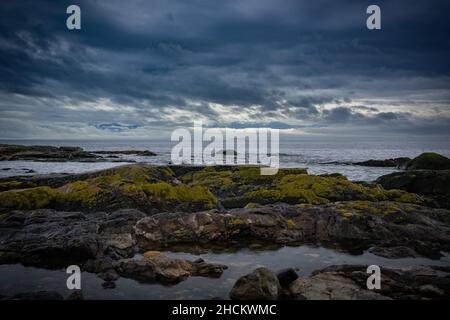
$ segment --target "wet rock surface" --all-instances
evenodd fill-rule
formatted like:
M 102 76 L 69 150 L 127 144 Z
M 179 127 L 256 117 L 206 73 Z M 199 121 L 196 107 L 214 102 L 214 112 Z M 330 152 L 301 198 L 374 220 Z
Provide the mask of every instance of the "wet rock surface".
M 24 212 L 18 211 L 10 214 L 0 222 L 0 246 L 1 256 L 8 260 L 18 260 L 25 264 L 50 267 L 66 266 L 79 263 L 105 255 L 113 255 L 124 256 L 134 253 L 135 240 L 132 231 L 132 226 L 138 219 L 144 217 L 143 213 L 132 209 L 119 211 L 109 214 L 102 212 L 90 214 L 84 214 L 80 212 L 61 212 L 45 209 Z
M 298 278 L 292 278 L 282 287 L 274 272 L 265 268 L 259 268 L 248 274 L 238 279 L 230 293 L 230 297 L 237 300 L 276 299 L 323 300 L 387 300 L 398 299 L 403 300 L 412 299 L 416 300 L 427 299 L 450 299 L 450 267 L 432 267 L 388 268 L 380 267 L 380 288 L 368 289 L 367 282 L 371 273 L 367 273 L 368 265 L 334 265 L 314 272 L 310 276 Z
M 236 300 L 277 300 L 282 290 L 276 274 L 267 268 L 258 268 L 251 273 L 239 278 L 230 292 L 230 298 Z
M 277 272 L 277 277 L 282 288 L 286 288 L 287 286 L 298 278 L 298 276 L 295 270 L 291 268 L 287 268 L 289 269 L 284 269 Z
M 199 262 L 192 262 L 184 259 L 174 258 L 170 258 L 163 254 L 148 256 L 138 260 L 132 258 L 118 261 L 115 268 L 119 274 L 128 278 L 132 278 L 144 282 L 156 282 L 166 284 L 175 284 L 186 279 L 190 276 L 216 277 L 220 277 L 223 272 L 227 267 L 223 265 L 207 263 L 203 261 Z
M 192 262 L 182 259 L 176 259 L 157 254 L 145 254 L 141 261 L 131 258 L 138 251 L 133 225 L 146 214 L 133 209 L 119 210 L 109 214 L 104 212 L 85 214 L 78 212 L 60 212 L 52 210 L 43 209 L 33 211 L 21 212 L 13 212 L 0 222 L 0 263 L 5 264 L 20 263 L 26 265 L 50 268 L 59 268 L 74 264 L 83 266 L 82 270 L 95 273 L 105 281 L 105 287 L 111 287 L 116 280 L 121 276 L 152 282 L 169 283 L 177 283 L 191 276 L 218 277 L 226 267 L 222 265 L 212 264 L 202 261 Z
M 342 265 L 340 266 L 333 266 L 314 272 L 310 277 L 300 278 L 295 281 L 290 285 L 289 289 L 292 298 L 296 298 L 312 300 L 360 300 L 399 299 L 403 300 L 408 299 L 450 299 L 450 268 L 446 267 L 425 267 L 403 268 L 381 268 L 381 284 L 380 289 L 371 290 L 367 289 L 367 280 L 369 275 L 367 272 L 367 266 L 359 265 Z
M 367 249 L 372 246 L 389 248 L 403 246 L 410 248 L 409 255 L 420 255 L 437 259 L 442 251 L 450 251 L 450 229 L 448 223 L 450 212 L 442 209 L 433 209 L 412 205 L 402 205 L 395 203 L 346 202 L 319 206 L 305 205 L 301 206 L 281 205 L 269 205 L 251 209 L 235 209 L 224 212 L 210 211 L 191 213 L 166 213 L 145 217 L 136 223 L 135 230 L 137 241 L 144 247 L 152 247 L 156 245 L 170 245 L 179 243 L 204 244 L 228 244 L 239 241 L 286 244 L 307 243 L 337 243 L 343 246 L 350 243 L 354 250 L 358 244 L 360 250 Z M 392 251 L 392 257 L 397 252 Z

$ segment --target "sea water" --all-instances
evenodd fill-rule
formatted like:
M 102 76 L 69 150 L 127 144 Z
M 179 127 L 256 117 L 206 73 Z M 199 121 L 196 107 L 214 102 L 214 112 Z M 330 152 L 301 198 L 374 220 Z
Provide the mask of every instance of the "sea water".
M 400 157 L 415 157 L 424 152 L 437 152 L 450 158 L 450 141 L 442 137 L 393 137 L 389 138 L 363 137 L 292 137 L 280 136 L 280 168 L 307 168 L 310 174 L 341 173 L 353 181 L 372 181 L 380 176 L 399 170 L 395 168 L 368 167 L 352 165 L 353 162 L 363 161 L 371 159 L 386 159 Z M 133 162 L 139 162 L 157 165 L 165 165 L 170 164 L 171 149 L 176 143 L 169 140 L 123 140 L 2 140 L 0 143 L 30 145 L 79 146 L 88 151 L 103 150 L 149 150 L 158 154 L 154 157 L 146 157 L 131 155 L 122 155 L 113 162 L 47 162 L 25 161 L 0 161 L 0 177 L 56 173 L 76 173 L 104 169 Z

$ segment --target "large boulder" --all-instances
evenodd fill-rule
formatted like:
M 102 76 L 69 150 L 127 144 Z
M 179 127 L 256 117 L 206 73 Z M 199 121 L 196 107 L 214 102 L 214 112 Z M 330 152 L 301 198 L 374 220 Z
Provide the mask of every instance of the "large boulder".
M 277 299 L 281 293 L 281 287 L 278 279 L 275 273 L 266 268 L 257 268 L 256 270 L 238 279 L 230 293 L 230 298 L 236 300 L 273 300 Z
M 282 288 L 285 288 L 298 278 L 298 276 L 296 272 L 293 268 L 290 268 L 281 270 L 277 273 L 277 277 Z
M 406 168 L 408 170 L 424 170 L 422 169 L 431 170 L 443 170 L 450 169 L 450 160 L 446 157 L 436 153 L 428 152 L 429 153 L 424 153 L 413 159 L 407 163 Z
M 163 254 L 156 254 L 154 252 L 151 254 L 145 254 L 143 259 L 125 259 L 118 262 L 115 268 L 118 273 L 122 276 L 135 279 L 142 282 L 156 282 L 166 284 L 175 284 L 191 276 L 198 276 L 215 278 L 220 277 L 223 272 L 226 268 L 226 266 L 218 264 L 213 264 L 202 261 L 196 261 L 192 262 L 188 260 L 169 257 Z
M 369 290 L 367 287 L 367 279 L 371 275 L 367 273 L 367 266 L 363 265 L 341 265 L 339 266 L 331 266 L 313 273 L 310 277 L 300 278 L 293 282 L 290 286 L 290 290 L 291 298 L 299 298 L 311 300 L 364 300 L 395 299 L 450 299 L 450 267 L 431 267 L 389 268 L 381 267 L 381 285 L 380 289 Z
M 291 298 L 295 299 L 318 300 L 384 300 L 390 298 L 382 296 L 378 293 L 363 288 L 360 284 L 345 276 L 329 272 L 325 272 L 306 278 L 300 278 L 290 285 L 290 290 Z

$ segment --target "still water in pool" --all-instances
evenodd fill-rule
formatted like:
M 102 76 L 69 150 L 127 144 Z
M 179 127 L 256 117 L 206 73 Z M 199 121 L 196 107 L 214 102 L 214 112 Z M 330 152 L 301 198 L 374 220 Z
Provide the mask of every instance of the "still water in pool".
M 273 250 L 256 250 L 242 249 L 236 252 L 228 253 L 209 253 L 195 254 L 179 252 L 164 252 L 168 256 L 193 260 L 201 258 L 208 262 L 220 263 L 228 266 L 220 278 L 216 279 L 199 277 L 192 277 L 178 284 L 171 286 L 165 286 L 158 284 L 152 284 L 140 283 L 134 280 L 122 278 L 116 280 L 116 289 L 104 289 L 101 285 L 103 281 L 94 274 L 83 272 L 81 282 L 84 299 L 209 299 L 218 298 L 227 299 L 231 289 L 237 279 L 258 267 L 263 266 L 275 271 L 286 268 L 294 268 L 298 270 L 299 276 L 308 276 L 311 272 L 331 265 L 350 264 L 373 264 L 390 267 L 406 267 L 422 265 L 431 265 L 450 266 L 450 256 L 446 255 L 439 260 L 433 260 L 422 258 L 412 258 L 390 259 L 379 257 L 367 252 L 360 255 L 353 255 L 322 247 L 304 245 L 297 247 L 284 247 Z M 67 275 L 64 270 L 48 270 L 31 267 L 25 267 L 19 264 L 13 265 L 0 265 L 0 295 L 9 296 L 22 292 L 55 291 L 66 297 L 71 293 L 66 287 Z

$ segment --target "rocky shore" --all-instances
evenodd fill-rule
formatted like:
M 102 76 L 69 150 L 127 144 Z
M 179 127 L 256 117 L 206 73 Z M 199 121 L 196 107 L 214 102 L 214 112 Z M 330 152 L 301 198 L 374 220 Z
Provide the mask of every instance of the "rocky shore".
M 134 279 L 140 282 L 173 285 L 192 276 L 218 278 L 228 266 L 207 261 L 168 257 L 163 251 L 169 249 L 198 250 L 242 248 L 255 246 L 317 244 L 356 254 L 366 251 L 385 258 L 422 257 L 437 259 L 450 250 L 449 174 L 447 170 L 409 170 L 382 177 L 375 183 L 355 183 L 338 174 L 324 175 L 309 175 L 305 169 L 281 169 L 275 176 L 261 176 L 258 167 L 244 166 L 189 167 L 185 166 L 155 166 L 134 164 L 96 172 L 70 175 L 51 175 L 0 179 L 0 264 L 20 264 L 52 269 L 77 264 L 85 271 L 97 274 L 104 282 L 104 288 L 113 288 L 120 277 Z M 265 270 L 235 283 L 260 283 L 261 278 L 272 283 L 262 291 L 270 293 L 268 297 L 248 294 L 246 290 L 232 289 L 231 298 L 351 299 L 380 298 L 398 299 L 415 298 L 449 298 L 449 269 L 426 268 L 386 270 L 389 285 L 380 292 L 364 290 L 362 280 L 368 278 L 362 266 L 334 266 L 317 272 L 306 278 L 296 279 L 295 271 L 283 272 L 281 278 Z M 258 290 L 255 284 L 250 291 Z M 80 150 L 62 152 L 85 152 Z

